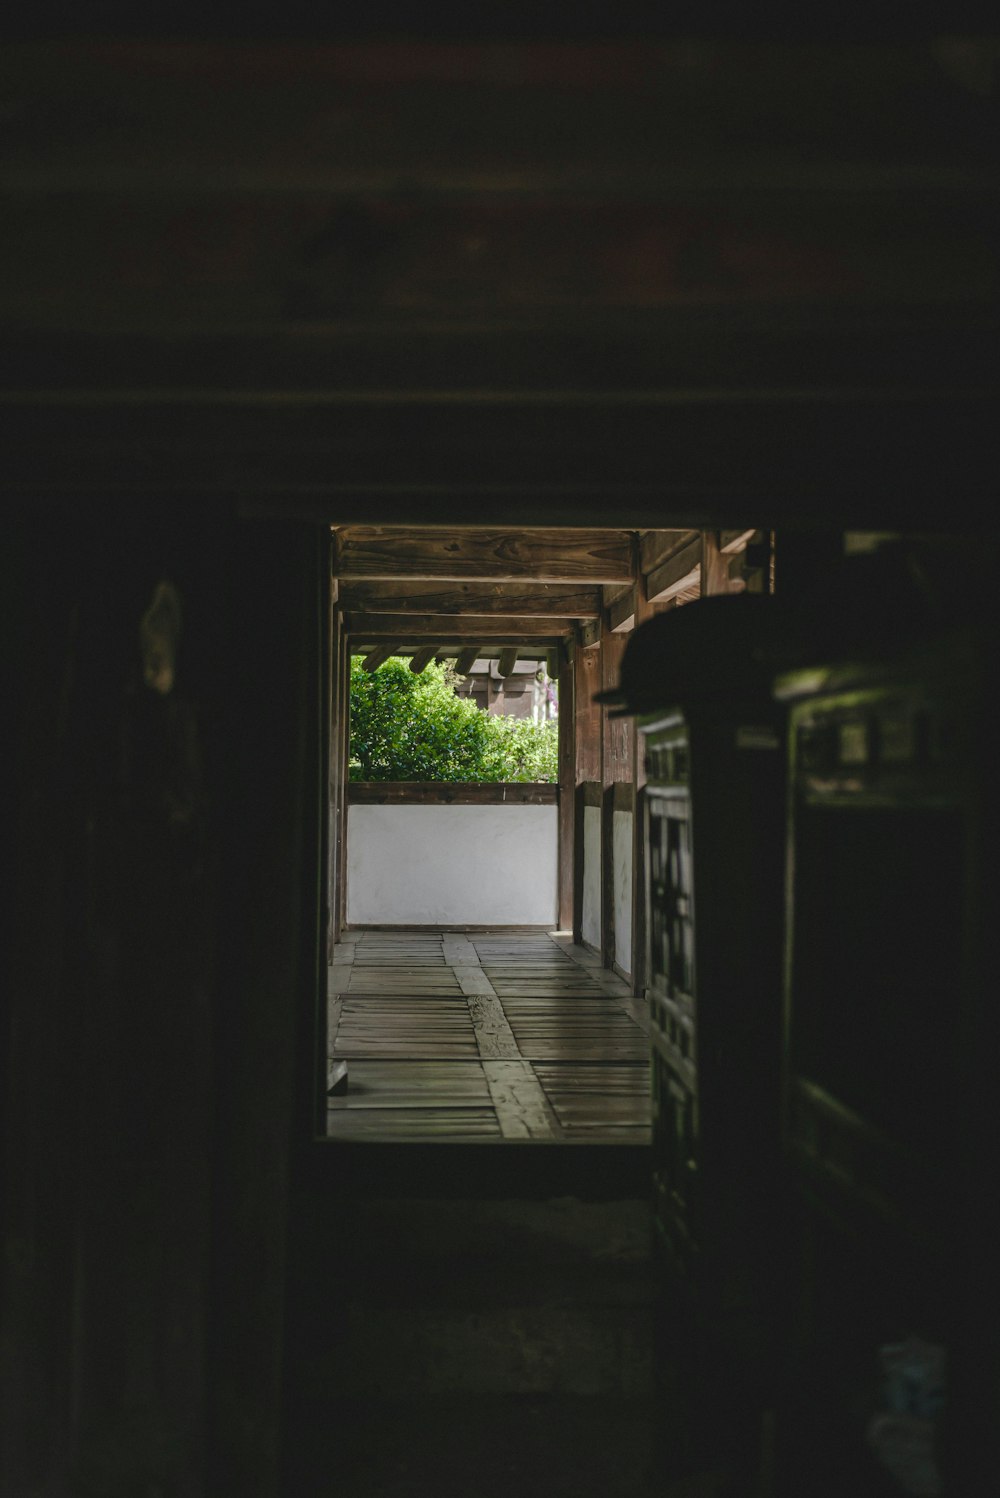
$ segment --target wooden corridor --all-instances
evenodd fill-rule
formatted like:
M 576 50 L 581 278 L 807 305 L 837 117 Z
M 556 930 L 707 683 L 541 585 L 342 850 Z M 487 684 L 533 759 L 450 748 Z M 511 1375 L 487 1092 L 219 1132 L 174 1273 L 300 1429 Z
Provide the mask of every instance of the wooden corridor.
M 389 932 L 372 929 L 345 933 L 336 947 L 328 983 L 328 1057 L 348 1062 L 348 1091 L 328 1099 L 328 1137 L 336 1140 L 486 1143 L 649 1144 L 649 1081 L 647 1025 L 643 1003 L 593 955 L 564 937 L 540 932 Z

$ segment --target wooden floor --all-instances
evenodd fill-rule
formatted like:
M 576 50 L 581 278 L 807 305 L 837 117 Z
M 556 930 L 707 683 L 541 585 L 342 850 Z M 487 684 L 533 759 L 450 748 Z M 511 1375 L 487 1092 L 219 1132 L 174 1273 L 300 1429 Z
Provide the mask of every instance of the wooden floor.
M 649 1074 L 645 1006 L 590 953 L 563 937 L 541 933 L 363 931 L 347 933 L 334 952 L 328 998 L 328 1056 L 348 1063 L 348 1093 L 328 1099 L 328 1136 L 334 1139 L 506 1143 L 649 1143 Z

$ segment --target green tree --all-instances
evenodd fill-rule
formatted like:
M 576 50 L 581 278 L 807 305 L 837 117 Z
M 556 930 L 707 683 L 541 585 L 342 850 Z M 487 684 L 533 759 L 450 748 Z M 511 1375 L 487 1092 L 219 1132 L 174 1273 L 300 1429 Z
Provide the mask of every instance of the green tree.
M 431 663 L 418 676 L 410 671 L 406 658 L 392 657 L 372 674 L 362 669 L 360 656 L 351 660 L 349 777 L 353 780 L 386 781 L 416 780 L 441 781 L 555 781 L 557 777 L 557 725 L 482 713 L 471 699 L 457 697 L 454 688 L 457 679 L 452 667 Z

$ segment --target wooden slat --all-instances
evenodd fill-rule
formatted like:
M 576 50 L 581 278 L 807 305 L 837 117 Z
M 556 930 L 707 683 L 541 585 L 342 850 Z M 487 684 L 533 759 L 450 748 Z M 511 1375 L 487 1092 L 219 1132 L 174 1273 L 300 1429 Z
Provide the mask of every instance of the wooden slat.
M 480 653 L 480 646 L 467 647 L 460 650 L 456 658 L 456 672 L 460 675 L 468 675 Z
M 452 1142 L 501 1137 L 501 1129 L 493 1107 L 475 1109 L 446 1107 L 438 1108 L 331 1109 L 328 1113 L 327 1136 L 333 1138 L 415 1142 L 424 1139 L 446 1139 Z
M 465 615 L 519 617 L 597 618 L 602 604 L 597 587 L 581 587 L 570 584 L 453 582 L 449 585 L 439 582 L 408 579 L 403 581 L 357 581 L 340 584 L 340 607 L 346 611 L 366 615 L 405 614 L 454 616 Z
M 329 1099 L 327 1107 L 334 1110 L 384 1108 L 427 1108 L 491 1106 L 490 1093 L 482 1067 L 478 1061 L 413 1060 L 354 1060 L 349 1067 L 349 1090 L 344 1095 Z
M 496 582 L 530 579 L 534 582 L 626 582 L 631 580 L 631 537 L 628 531 L 538 529 L 522 530 L 395 530 L 384 527 L 351 526 L 335 532 L 334 573 L 343 580 L 408 578 L 459 581 L 485 578 Z

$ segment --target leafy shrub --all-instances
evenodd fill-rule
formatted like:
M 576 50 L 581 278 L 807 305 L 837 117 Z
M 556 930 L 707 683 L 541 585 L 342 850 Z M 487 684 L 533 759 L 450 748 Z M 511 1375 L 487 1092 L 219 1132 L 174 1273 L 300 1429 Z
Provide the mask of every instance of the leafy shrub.
M 411 672 L 404 657 L 392 657 L 372 674 L 362 669 L 360 656 L 351 660 L 350 705 L 350 779 L 373 781 L 427 780 L 432 781 L 540 782 L 557 780 L 557 723 L 542 723 L 483 713 L 471 699 L 458 697 L 453 689 L 457 679 L 452 667 L 431 662 L 419 676 Z

